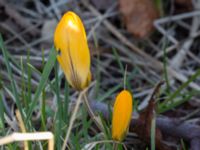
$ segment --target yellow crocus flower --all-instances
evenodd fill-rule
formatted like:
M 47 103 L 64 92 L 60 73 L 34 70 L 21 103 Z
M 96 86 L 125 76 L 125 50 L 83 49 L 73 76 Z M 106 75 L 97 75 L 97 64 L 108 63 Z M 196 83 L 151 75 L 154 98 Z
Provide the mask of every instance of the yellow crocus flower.
M 122 90 L 117 96 L 114 105 L 112 119 L 112 137 L 113 139 L 118 141 L 122 141 L 126 134 L 128 129 L 132 114 L 132 96 L 129 91 L 125 90 Z
M 65 13 L 59 22 L 56 28 L 54 35 L 54 41 L 55 47 L 59 54 L 57 57 L 57 59 L 70 85 L 74 88 L 78 90 L 81 90 L 88 86 L 90 82 L 91 78 L 90 65 L 90 54 L 87 41 L 86 34 L 83 24 L 81 20 L 78 15 L 77 16 L 74 12 L 68 11 L 70 12 Z

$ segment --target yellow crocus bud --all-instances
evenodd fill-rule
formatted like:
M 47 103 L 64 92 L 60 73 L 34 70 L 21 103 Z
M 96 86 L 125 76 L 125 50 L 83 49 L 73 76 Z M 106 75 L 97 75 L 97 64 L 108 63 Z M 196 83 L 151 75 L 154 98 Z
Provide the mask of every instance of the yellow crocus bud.
M 112 119 L 112 137 L 113 139 L 118 141 L 122 141 L 126 134 L 129 126 L 132 114 L 132 96 L 129 91 L 125 90 L 122 90 L 117 96 L 114 105 Z
M 54 35 L 54 42 L 56 50 L 59 52 L 57 59 L 62 69 L 63 70 L 68 82 L 71 86 L 77 90 L 82 90 L 89 85 L 89 84 L 91 80 L 90 63 L 90 54 L 87 41 L 85 30 L 82 22 L 78 15 L 77 16 L 74 12 L 68 11 L 70 12 L 65 13 L 59 22 L 56 28 Z

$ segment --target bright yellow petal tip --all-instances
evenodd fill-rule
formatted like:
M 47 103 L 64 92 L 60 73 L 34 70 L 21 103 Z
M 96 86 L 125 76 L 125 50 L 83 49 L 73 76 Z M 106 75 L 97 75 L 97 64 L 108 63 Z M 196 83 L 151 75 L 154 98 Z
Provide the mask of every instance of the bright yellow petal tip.
M 113 139 L 118 141 L 122 141 L 125 136 L 128 129 L 132 114 L 132 102 L 133 104 L 132 96 L 129 91 L 125 90 L 122 90 L 117 96 L 114 104 L 112 120 L 112 137 Z
M 68 11 L 70 12 L 65 13 L 59 22 L 56 28 L 54 35 L 54 42 L 56 50 L 59 51 L 59 56 L 58 54 L 57 59 L 68 81 L 71 86 L 78 90 L 81 90 L 88 86 L 91 80 L 90 63 L 90 54 L 87 41 L 85 30 L 82 22 L 78 15 L 77 16 L 74 12 Z

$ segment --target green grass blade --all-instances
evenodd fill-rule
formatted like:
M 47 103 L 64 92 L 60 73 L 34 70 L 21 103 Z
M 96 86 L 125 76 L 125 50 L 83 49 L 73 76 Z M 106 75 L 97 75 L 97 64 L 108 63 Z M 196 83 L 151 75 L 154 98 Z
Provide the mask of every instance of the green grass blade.
M 183 150 L 187 150 L 186 145 L 183 139 L 181 139 L 181 145 Z
M 171 101 L 173 104 L 173 99 L 174 99 L 179 96 L 180 96 L 181 93 L 184 88 L 188 87 L 189 84 L 200 76 L 200 69 L 198 70 L 197 71 L 197 72 L 193 75 L 184 83 L 172 94 L 171 93 L 171 97 L 170 95 L 168 99 L 167 99 L 162 103 L 160 103 L 159 108 L 160 109 L 161 109 L 167 106 L 167 103 Z
M 120 57 L 117 52 L 116 49 L 112 48 L 114 49 L 112 49 L 116 59 L 119 66 L 120 71 L 123 75 L 125 71 L 125 70 L 123 65 L 120 59 Z
M 68 115 L 69 107 L 69 101 L 70 103 L 69 96 L 69 85 L 67 81 L 65 79 L 65 86 L 64 91 L 65 91 L 64 95 L 64 99 L 63 112 L 64 117 L 65 115 L 64 120 L 65 124 L 68 124 L 69 120 L 69 113 Z
M 55 127 L 55 141 L 57 144 L 57 149 L 61 149 L 61 138 L 60 138 L 62 135 L 61 129 L 62 127 L 62 119 L 63 121 L 62 114 L 62 102 L 60 96 L 60 85 L 58 73 L 58 65 L 56 62 L 54 69 L 55 67 L 55 89 L 54 87 L 55 91 L 57 104 L 56 122 Z
M 198 95 L 199 95 L 200 91 L 195 91 L 197 90 L 186 93 L 183 94 L 183 98 L 180 99 L 175 101 L 172 103 L 168 105 L 165 105 L 165 106 L 161 108 L 159 106 L 159 113 L 163 113 L 176 107 L 179 106 L 184 103 L 190 100 L 193 96 Z
M 42 97 L 41 112 L 41 118 L 42 126 L 43 130 L 46 130 L 46 103 L 45 105 L 46 99 L 46 93 L 44 88 L 42 91 Z M 44 49 L 42 49 L 42 67 L 43 69 L 45 64 L 44 55 Z
M 109 92 L 107 92 L 103 95 L 100 96 L 102 97 L 98 97 L 97 101 L 102 101 L 109 97 L 109 96 L 115 92 L 122 87 L 122 84 L 119 84 L 117 85 L 112 88 L 107 91 Z
M 21 89 L 22 87 L 21 93 L 23 102 L 23 106 L 26 108 L 25 111 L 26 111 L 27 108 L 28 110 L 28 103 L 26 95 L 25 96 L 26 91 L 26 87 L 24 75 L 25 69 L 24 71 L 24 66 L 22 56 L 20 60 L 21 68 L 22 75 L 21 78 Z
M 5 111 L 4 108 L 3 103 L 3 99 L 2 94 L 3 94 L 1 90 L 0 91 L 0 114 L 1 124 L 0 129 L 2 129 L 2 132 L 4 136 L 6 132 L 5 129 L 5 124 L 4 111 Z M 1 134 L 1 136 L 2 136 L 2 135 Z
M 54 64 L 56 60 L 57 52 L 53 49 L 55 48 L 52 48 L 47 62 L 44 68 L 44 70 L 41 77 L 38 87 L 33 98 L 33 100 L 30 105 L 27 117 L 27 120 L 29 120 L 33 112 L 33 110 L 35 106 L 36 105 L 40 95 L 41 95 L 43 88 L 44 88 L 47 81 L 50 73 L 52 69 L 54 66 Z
M 4 59 L 8 73 L 8 77 L 10 81 L 13 95 L 14 95 L 15 101 L 18 108 L 20 112 L 23 119 L 24 119 L 24 113 L 21 112 L 23 112 L 21 104 L 19 94 L 18 96 L 17 86 L 13 77 L 12 70 L 9 62 L 9 58 L 7 52 L 7 51 L 4 45 L 2 36 L 1 35 L 0 33 L 0 48 L 2 51 Z
M 170 84 L 168 75 L 167 66 L 167 59 L 168 61 L 167 56 L 166 47 L 166 42 L 164 42 L 165 44 L 163 45 L 164 57 L 163 63 L 164 71 L 164 76 L 166 83 L 166 92 L 169 93 L 170 93 Z
M 27 89 L 27 93 L 28 91 L 27 95 L 27 99 L 30 101 L 32 101 L 32 97 L 31 86 L 32 88 L 31 83 L 31 77 L 32 73 L 31 69 L 28 65 L 30 62 L 30 50 L 28 50 L 27 57 L 27 65 L 26 63 L 27 69 L 27 73 L 28 75 L 27 86 L 28 84 Z

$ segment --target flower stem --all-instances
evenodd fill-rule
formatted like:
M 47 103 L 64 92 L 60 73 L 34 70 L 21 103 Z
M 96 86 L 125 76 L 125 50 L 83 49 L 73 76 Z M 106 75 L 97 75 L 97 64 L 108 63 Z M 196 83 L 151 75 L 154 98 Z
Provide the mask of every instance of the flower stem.
M 101 132 L 102 130 L 103 129 L 101 125 L 97 119 L 95 115 L 90 106 L 89 102 L 87 98 L 86 91 L 83 95 L 84 103 L 87 109 L 88 113 L 89 114 L 91 118 L 100 130 Z
M 76 115 L 78 111 L 81 101 L 81 100 L 83 96 L 84 91 L 82 91 L 79 95 L 78 99 L 77 99 L 75 107 L 72 113 L 72 115 L 70 119 L 69 125 L 66 135 L 62 148 L 62 150 L 65 150 L 67 143 L 68 140 L 70 135 L 73 124 L 76 118 Z
M 118 143 L 114 143 L 113 150 L 118 150 Z

